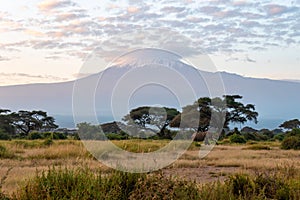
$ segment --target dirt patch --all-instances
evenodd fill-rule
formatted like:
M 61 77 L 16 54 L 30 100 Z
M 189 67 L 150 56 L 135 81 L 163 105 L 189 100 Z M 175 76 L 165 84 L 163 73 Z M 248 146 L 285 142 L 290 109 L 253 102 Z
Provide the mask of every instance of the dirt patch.
M 195 181 L 198 183 L 204 183 L 216 181 L 218 180 L 223 181 L 230 175 L 236 173 L 240 172 L 243 170 L 241 168 L 237 167 L 224 167 L 206 166 L 202 166 L 198 168 L 175 168 L 163 169 L 162 172 L 165 176 L 173 176 L 190 181 Z

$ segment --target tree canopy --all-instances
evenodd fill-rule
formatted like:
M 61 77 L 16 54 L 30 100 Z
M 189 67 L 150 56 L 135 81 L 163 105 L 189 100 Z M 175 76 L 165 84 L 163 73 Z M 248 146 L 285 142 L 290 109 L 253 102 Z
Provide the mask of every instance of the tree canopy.
M 178 110 L 174 108 L 160 107 L 143 106 L 131 110 L 129 114 L 123 117 L 123 121 L 125 121 L 126 122 L 128 126 L 138 126 L 138 129 L 149 129 L 154 130 L 152 129 L 157 129 L 157 135 L 161 137 L 165 137 L 165 131 L 170 122 L 174 119 L 173 118 L 179 114 Z
M 190 105 L 184 107 L 182 113 L 177 115 L 171 122 L 169 126 L 174 127 L 190 128 L 194 129 L 198 132 L 204 132 L 213 127 L 214 128 L 220 129 L 223 127 L 227 129 L 230 123 L 239 123 L 243 124 L 248 121 L 253 121 L 257 124 L 257 118 L 258 114 L 255 110 L 255 106 L 252 104 L 248 104 L 244 105 L 243 103 L 237 101 L 238 99 L 242 99 L 242 96 L 236 95 L 226 95 L 221 98 L 217 97 L 212 99 L 208 97 L 199 98 L 194 104 Z M 186 117 L 190 120 L 185 124 L 181 124 L 182 117 Z M 193 124 L 193 126 L 190 125 Z
M 10 116 L 11 111 L 7 109 L 0 109 L 0 131 L 4 132 L 8 134 L 14 134 L 15 132 L 15 128 L 16 127 L 12 126 L 12 120 Z
M 49 131 L 54 129 L 58 127 L 55 123 L 55 119 L 53 117 L 49 116 L 48 116 L 46 112 L 40 110 L 36 110 L 30 111 L 21 110 L 17 112 L 12 112 L 9 110 L 0 109 L 0 129 L 1 129 L 7 133 L 13 134 L 18 133 L 23 136 L 27 136 L 30 132 L 34 130 L 37 131 Z
M 278 127 L 283 128 L 290 130 L 294 129 L 295 128 L 300 128 L 300 121 L 297 119 L 291 119 L 293 120 L 289 120 L 284 122 Z

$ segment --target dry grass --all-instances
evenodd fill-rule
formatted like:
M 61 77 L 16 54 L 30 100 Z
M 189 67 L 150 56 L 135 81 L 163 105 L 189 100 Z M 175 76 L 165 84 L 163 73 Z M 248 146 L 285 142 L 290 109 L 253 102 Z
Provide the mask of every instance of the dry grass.
M 240 145 L 218 145 L 203 159 L 199 159 L 199 153 L 200 147 L 194 143 L 184 155 L 174 163 L 163 170 L 163 173 L 170 175 L 176 175 L 190 179 L 194 179 L 200 182 L 206 182 L 216 180 L 223 180 L 230 174 L 242 171 L 252 172 L 257 171 L 280 170 L 284 171 L 289 166 L 294 166 L 295 171 L 300 171 L 300 151 L 279 149 L 278 143 L 265 143 L 260 145 L 270 146 L 270 150 L 252 150 L 248 148 L 254 144 Z M 16 156 L 10 159 L 0 159 L 0 176 L 2 191 L 6 193 L 13 193 L 23 181 L 33 176 L 37 171 L 47 169 L 51 166 L 59 166 L 71 168 L 82 167 L 88 167 L 95 170 L 101 168 L 103 172 L 112 170 L 103 165 L 92 157 L 80 141 L 67 140 L 63 141 L 55 141 L 53 145 L 49 146 L 43 145 L 43 140 L 31 141 L 0 141 L 0 145 L 4 146 Z M 114 144 L 128 151 L 137 152 L 152 152 L 168 144 L 170 141 L 162 140 L 130 140 L 128 141 L 113 141 Z

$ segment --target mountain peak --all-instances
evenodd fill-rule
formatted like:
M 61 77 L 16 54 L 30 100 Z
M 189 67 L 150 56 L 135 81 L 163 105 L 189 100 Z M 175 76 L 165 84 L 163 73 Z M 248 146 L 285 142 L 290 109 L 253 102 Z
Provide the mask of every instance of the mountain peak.
M 182 57 L 172 52 L 160 49 L 148 48 L 144 48 L 146 49 L 138 49 L 125 54 L 119 57 L 113 61 L 111 66 L 122 67 L 142 67 L 147 65 L 148 66 L 159 65 L 163 66 L 170 67 L 174 66 L 176 63 L 176 66 L 185 65 L 186 65 Z

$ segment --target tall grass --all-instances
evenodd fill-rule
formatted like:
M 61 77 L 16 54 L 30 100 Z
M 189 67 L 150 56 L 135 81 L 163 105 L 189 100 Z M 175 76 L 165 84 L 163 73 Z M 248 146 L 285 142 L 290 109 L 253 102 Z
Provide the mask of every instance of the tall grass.
M 41 174 L 37 174 L 35 178 L 27 182 L 24 186 L 20 188 L 18 192 L 13 195 L 13 199 L 31 200 L 52 199 L 114 199 L 118 200 L 127 199 L 130 194 L 134 189 L 137 182 L 145 177 L 144 175 L 126 173 L 115 171 L 110 174 L 103 174 L 99 171 L 95 173 L 88 169 L 58 169 L 52 168 L 47 171 L 42 172 Z
M 197 199 L 214 200 L 243 199 L 251 200 L 270 199 L 283 199 L 300 200 L 300 177 L 298 173 L 294 174 L 287 174 L 283 171 L 275 171 L 271 173 L 259 173 L 255 175 L 239 174 L 232 175 L 224 182 L 219 181 L 200 185 L 192 181 L 187 181 L 170 177 L 164 177 L 161 173 L 149 174 L 136 174 L 114 171 L 110 174 L 106 174 L 99 171 L 93 172 L 92 170 L 79 168 L 75 169 L 50 168 L 49 170 L 39 173 L 32 179 L 24 184 L 11 198 L 24 200 L 53 199 L 116 199 L 120 200 L 125 199 L 175 199 L 182 200 L 186 199 L 191 200 Z

